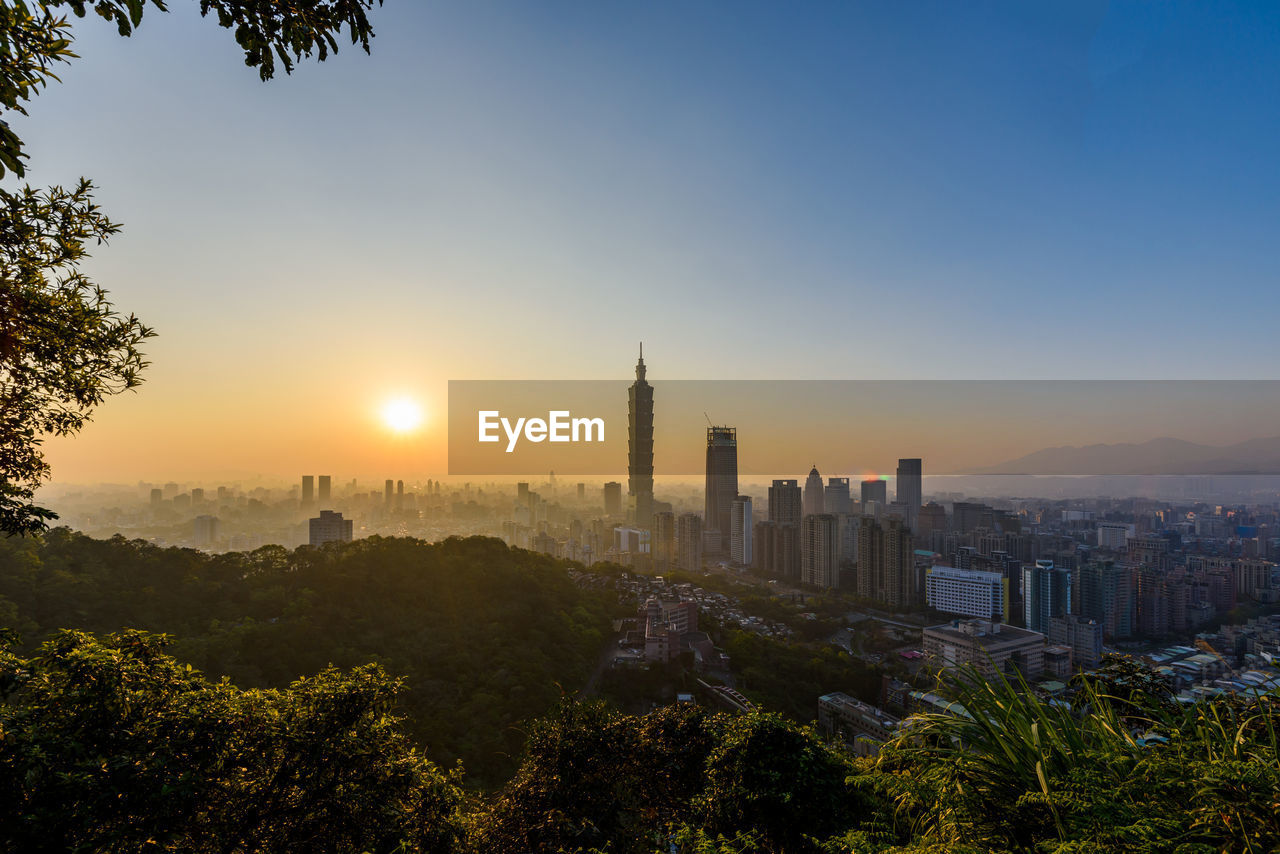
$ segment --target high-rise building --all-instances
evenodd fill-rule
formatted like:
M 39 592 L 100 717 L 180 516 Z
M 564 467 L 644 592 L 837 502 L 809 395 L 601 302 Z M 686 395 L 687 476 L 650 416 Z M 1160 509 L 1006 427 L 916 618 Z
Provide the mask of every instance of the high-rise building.
M 703 534 L 702 519 L 697 514 L 687 513 L 677 517 L 675 533 L 677 558 L 676 562 L 679 568 L 689 571 L 700 571 L 702 567 L 703 549 Z
M 832 477 L 828 479 L 824 495 L 824 512 L 836 515 L 852 513 L 852 498 L 849 478 Z
M 797 480 L 778 479 L 773 481 L 768 493 L 768 516 L 769 520 L 779 524 L 799 524 L 803 515 L 802 493 Z
M 350 542 L 353 538 L 353 522 L 343 518 L 342 514 L 327 510 L 321 510 L 319 516 L 309 520 L 309 545 L 314 546 L 320 546 L 329 542 Z
M 1081 615 L 1100 624 L 1108 638 L 1123 639 L 1131 637 L 1134 632 L 1134 604 L 1132 571 L 1130 567 L 1112 562 L 1095 561 L 1085 564 L 1080 571 Z
M 393 493 L 394 483 L 392 479 L 386 479 L 384 486 L 384 505 L 389 508 L 392 506 L 393 498 Z
M 801 528 L 801 570 L 800 575 L 802 583 L 828 589 L 839 587 L 839 546 L 837 518 L 831 514 L 822 513 L 804 516 Z
M 607 516 L 616 517 L 621 515 L 622 511 L 622 502 L 621 483 L 611 481 L 605 483 L 603 489 L 605 512 Z
M 922 505 L 922 460 L 918 458 L 899 459 L 896 474 L 896 503 L 904 506 L 908 525 L 915 531 L 919 512 Z
M 645 379 L 646 369 L 643 359 L 643 347 L 641 343 L 640 354 L 635 370 L 636 380 L 629 388 L 628 493 L 635 509 L 635 523 L 642 528 L 650 528 L 653 509 L 653 418 L 654 414 L 653 389 Z
M 897 606 L 915 605 L 918 598 L 911 532 L 900 517 L 890 516 L 882 521 L 864 515 L 860 520 L 858 532 L 858 552 L 857 583 L 859 596 Z
M 1001 621 L 1005 620 L 1009 613 L 1009 594 L 1008 581 L 1001 572 L 962 569 L 945 566 L 930 566 L 925 571 L 925 601 L 932 609 L 945 613 Z
M 318 501 L 323 504 L 331 501 L 331 476 L 327 475 L 322 475 L 318 477 Z
M 707 431 L 704 519 L 704 531 L 708 533 L 710 541 L 720 543 L 717 550 L 721 555 L 728 550 L 728 542 L 731 531 L 731 504 L 738 495 L 736 430 L 732 427 L 712 426 Z
M 917 520 L 914 532 L 922 542 L 928 543 L 933 533 L 945 533 L 947 527 L 946 512 L 943 506 L 934 502 L 930 502 L 919 509 L 917 516 Z
M 1052 560 L 1040 559 L 1023 567 L 1023 579 L 1022 590 L 1025 627 L 1042 634 L 1047 634 L 1050 618 L 1071 614 L 1072 586 L 1072 572 L 1064 567 L 1056 567 Z
M 651 552 L 655 571 L 664 572 L 672 568 L 676 556 L 675 545 L 676 541 L 675 532 L 676 519 L 673 513 L 669 511 L 661 511 L 653 513 L 651 545 Z
M 860 496 L 864 514 L 867 513 L 867 507 L 870 502 L 875 502 L 882 507 L 887 504 L 887 482 L 879 479 L 862 480 Z
M 825 512 L 825 496 L 822 478 L 814 465 L 807 477 L 803 492 L 803 516 L 820 514 Z
M 193 543 L 198 547 L 205 547 L 213 544 L 217 541 L 219 532 L 219 519 L 211 515 L 198 515 L 193 520 Z
M 753 559 L 753 524 L 752 499 L 747 496 L 737 496 L 731 505 L 730 536 L 730 549 L 731 561 L 740 566 L 751 566 Z
M 395 508 L 398 510 L 403 509 L 404 505 L 404 501 L 405 489 L 403 480 L 397 480 L 396 487 Z
M 752 567 L 770 574 L 774 572 L 773 556 L 774 542 L 777 527 L 776 523 L 766 520 L 754 522 L 752 539 L 753 553 Z
M 301 502 L 304 507 L 314 503 L 314 476 L 310 475 L 302 475 L 301 496 Z
M 149 496 L 150 504 L 153 508 L 159 506 L 163 501 L 163 491 L 159 488 L 151 488 Z

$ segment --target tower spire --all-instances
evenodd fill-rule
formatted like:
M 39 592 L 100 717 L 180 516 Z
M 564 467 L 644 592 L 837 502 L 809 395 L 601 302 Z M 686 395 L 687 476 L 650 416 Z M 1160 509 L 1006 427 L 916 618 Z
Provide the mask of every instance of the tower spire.
M 643 343 L 640 341 L 640 353 L 636 368 L 636 377 L 638 381 L 644 381 L 646 372 L 643 358 Z

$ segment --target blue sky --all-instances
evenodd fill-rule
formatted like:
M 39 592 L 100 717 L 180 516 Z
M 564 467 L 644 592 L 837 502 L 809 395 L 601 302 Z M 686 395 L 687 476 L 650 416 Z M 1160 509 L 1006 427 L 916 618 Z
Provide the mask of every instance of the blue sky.
M 79 23 L 78 60 L 17 125 L 31 143 L 37 182 L 95 177 L 103 204 L 128 230 L 91 264 L 120 305 L 159 327 L 150 382 L 136 398 L 110 402 L 67 461 L 72 468 L 145 423 L 166 435 L 232 431 L 249 416 L 272 425 L 332 396 L 321 415 L 350 443 L 361 434 L 346 410 L 370 411 L 377 396 L 406 389 L 438 404 L 447 378 L 609 378 L 626 376 L 642 338 L 653 378 L 1273 378 L 1280 194 L 1280 6 L 1242 3 L 442 3 L 393 0 L 376 12 L 373 56 L 353 51 L 264 85 L 242 64 L 232 38 L 178 0 L 171 15 L 151 13 L 132 41 L 93 19 Z

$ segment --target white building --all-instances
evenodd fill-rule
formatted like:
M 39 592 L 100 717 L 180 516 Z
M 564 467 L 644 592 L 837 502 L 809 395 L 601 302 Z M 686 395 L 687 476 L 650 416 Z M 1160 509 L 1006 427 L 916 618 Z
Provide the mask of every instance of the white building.
M 934 566 L 926 569 L 925 582 L 926 604 L 941 612 L 990 620 L 995 619 L 1007 619 L 1009 606 L 1008 581 L 1002 573 L 963 569 L 945 566 Z

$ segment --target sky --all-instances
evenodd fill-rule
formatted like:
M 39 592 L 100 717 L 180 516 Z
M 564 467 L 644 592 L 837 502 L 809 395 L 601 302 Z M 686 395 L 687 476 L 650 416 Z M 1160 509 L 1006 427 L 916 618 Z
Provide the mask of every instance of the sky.
M 373 12 L 373 55 L 351 49 L 265 84 L 243 62 L 231 35 L 199 17 L 192 0 L 176 0 L 169 15 L 152 10 L 131 40 L 93 18 L 76 23 L 78 60 L 13 124 L 30 145 L 33 184 L 95 179 L 100 203 L 126 230 L 86 266 L 120 306 L 157 328 L 146 382 L 137 393 L 109 400 L 82 435 L 45 444 L 58 481 L 161 479 L 331 471 L 337 476 L 442 475 L 448 379 L 627 379 L 642 339 L 651 379 L 799 379 L 1274 378 L 1280 214 L 1280 6 L 1253 3 L 547 2 L 388 2 Z M 395 437 L 377 421 L 380 403 L 393 395 L 413 396 L 428 412 L 423 430 Z M 1152 437 L 1179 434 L 1169 423 L 1152 424 Z

